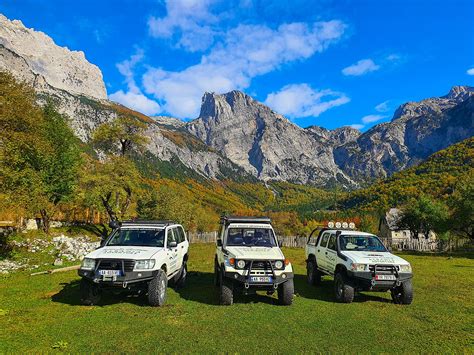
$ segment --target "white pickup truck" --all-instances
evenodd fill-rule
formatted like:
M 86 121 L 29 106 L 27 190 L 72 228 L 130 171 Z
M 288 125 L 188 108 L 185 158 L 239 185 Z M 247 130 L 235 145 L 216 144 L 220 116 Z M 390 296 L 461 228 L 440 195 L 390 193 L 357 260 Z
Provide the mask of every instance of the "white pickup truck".
M 168 281 L 172 280 L 178 288 L 184 285 L 186 279 L 189 242 L 182 226 L 170 221 L 125 221 L 116 227 L 108 238 L 101 243 L 101 247 L 86 255 L 78 272 L 82 278 L 80 286 L 82 304 L 90 305 L 98 303 L 103 290 L 110 289 L 115 291 L 142 292 L 147 292 L 149 304 L 153 306 L 160 306 L 165 303 Z
M 257 291 L 266 291 L 269 295 L 277 291 L 280 304 L 285 305 L 291 305 L 294 293 L 293 274 L 292 264 L 284 256 L 277 240 L 269 218 L 263 217 L 253 217 L 225 216 L 221 219 L 221 230 L 217 241 L 214 265 L 215 285 L 220 287 L 220 304 L 225 305 L 232 305 L 234 293 L 237 289 L 244 294 L 251 294 Z
M 409 304 L 413 301 L 412 270 L 411 265 L 405 260 L 389 252 L 377 236 L 369 233 L 348 229 L 348 224 L 338 222 L 334 228 L 334 223 L 330 223 L 331 228 L 315 229 L 309 237 L 305 249 L 307 268 L 307 281 L 313 285 L 320 285 L 322 275 L 334 276 L 335 297 L 340 302 L 348 303 L 352 302 L 356 291 L 380 291 L 385 292 L 390 290 L 394 303 L 401 304 Z

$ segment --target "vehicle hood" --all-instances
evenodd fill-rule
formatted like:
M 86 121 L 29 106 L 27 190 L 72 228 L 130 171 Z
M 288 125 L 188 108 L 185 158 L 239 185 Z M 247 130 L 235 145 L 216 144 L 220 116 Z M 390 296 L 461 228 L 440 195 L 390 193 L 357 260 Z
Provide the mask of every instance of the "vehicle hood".
M 165 249 L 163 248 L 150 247 L 116 246 L 107 246 L 97 249 L 85 256 L 88 258 L 101 259 L 148 259 L 152 258 L 155 254 Z
M 393 254 L 389 252 L 381 252 L 359 251 L 342 251 L 341 253 L 351 259 L 353 263 L 372 264 L 394 264 L 398 265 L 409 264 L 406 260 Z
M 233 246 L 231 247 L 226 247 L 226 250 L 230 253 L 229 257 L 233 257 L 237 259 L 252 260 L 276 260 L 278 259 L 283 260 L 284 256 L 281 250 L 277 247 L 270 248 L 268 247 L 241 247 Z

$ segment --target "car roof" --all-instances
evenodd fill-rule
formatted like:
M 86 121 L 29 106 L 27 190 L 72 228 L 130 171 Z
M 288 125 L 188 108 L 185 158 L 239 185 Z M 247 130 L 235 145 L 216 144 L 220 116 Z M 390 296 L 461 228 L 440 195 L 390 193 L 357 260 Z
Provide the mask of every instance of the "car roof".
M 262 224 L 271 224 L 271 219 L 268 217 L 264 217 L 244 216 L 221 216 L 220 224 L 224 224 L 237 223 L 243 224 L 247 223 L 256 224 L 264 223 Z
M 175 225 L 179 226 L 181 225 L 173 221 L 165 220 L 131 220 L 129 221 L 123 221 L 120 226 L 122 228 L 136 228 L 138 227 L 143 228 L 141 227 L 150 228 L 164 228 L 169 226 L 173 226 Z
M 336 232 L 336 233 L 340 231 L 341 233 L 341 235 L 363 235 L 371 236 L 375 235 L 370 233 L 355 230 L 337 229 L 327 229 L 323 231 L 326 232 Z

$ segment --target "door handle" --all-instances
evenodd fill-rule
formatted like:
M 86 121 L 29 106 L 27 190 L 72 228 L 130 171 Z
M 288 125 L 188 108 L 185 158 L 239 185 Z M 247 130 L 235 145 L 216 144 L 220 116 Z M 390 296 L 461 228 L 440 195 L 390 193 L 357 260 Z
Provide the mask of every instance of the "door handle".
M 183 247 L 185 246 L 181 246 L 181 249 L 185 248 Z
M 327 253 L 329 252 L 325 252 L 325 255 L 329 254 Z
M 318 252 L 320 252 L 320 249 L 318 249 Z

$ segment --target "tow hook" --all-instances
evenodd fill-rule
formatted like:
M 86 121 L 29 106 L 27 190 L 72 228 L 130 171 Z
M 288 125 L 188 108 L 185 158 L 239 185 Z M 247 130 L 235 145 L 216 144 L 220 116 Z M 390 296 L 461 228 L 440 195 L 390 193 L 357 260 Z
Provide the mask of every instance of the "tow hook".
M 128 285 L 127 281 L 126 283 L 125 281 L 122 285 L 123 288 L 126 289 Z
M 273 288 L 276 290 L 278 287 L 279 286 L 275 283 L 274 285 L 273 283 Z
M 376 282 L 375 279 L 372 279 L 371 281 L 371 285 L 374 286 L 375 286 Z
M 249 284 L 247 283 L 244 284 L 245 289 L 249 289 Z
M 400 285 L 402 284 L 400 280 L 397 279 L 396 284 L 397 288 L 398 286 L 402 286 Z

